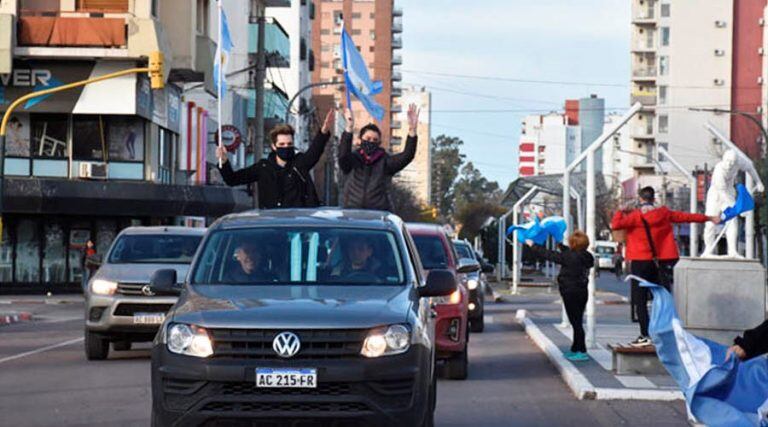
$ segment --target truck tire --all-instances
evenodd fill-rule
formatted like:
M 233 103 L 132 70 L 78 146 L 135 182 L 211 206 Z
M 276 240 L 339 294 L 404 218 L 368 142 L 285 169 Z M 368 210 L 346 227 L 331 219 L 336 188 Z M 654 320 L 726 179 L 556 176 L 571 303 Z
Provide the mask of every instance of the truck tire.
M 470 331 L 473 333 L 482 333 L 484 330 L 484 314 L 482 314 L 476 319 L 474 319 L 470 321 Z
M 109 341 L 95 333 L 87 331 L 85 331 L 85 341 L 84 339 L 86 356 L 88 360 L 103 360 L 107 358 L 109 351 Z
M 447 379 L 464 380 L 468 377 L 468 349 L 466 345 L 464 350 L 447 361 L 446 360 L 445 369 Z

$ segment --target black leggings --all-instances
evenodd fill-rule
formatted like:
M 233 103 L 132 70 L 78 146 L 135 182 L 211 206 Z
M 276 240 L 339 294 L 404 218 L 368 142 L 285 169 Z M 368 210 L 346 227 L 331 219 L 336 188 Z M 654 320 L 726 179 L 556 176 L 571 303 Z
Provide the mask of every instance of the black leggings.
M 568 318 L 573 330 L 573 343 L 571 347 L 571 352 L 582 352 L 586 353 L 585 336 L 583 325 L 583 319 L 588 297 L 587 289 L 575 289 L 573 290 L 560 291 Z
M 649 336 L 648 328 L 649 322 L 648 304 L 650 293 L 649 289 L 641 287 L 636 280 L 631 280 L 631 304 L 632 310 L 636 313 L 640 328 L 640 334 L 645 337 Z M 659 283 L 659 272 L 654 261 L 631 261 L 631 273 L 653 283 L 662 285 L 671 292 L 671 283 L 665 284 Z M 660 267 L 671 272 L 666 276 L 672 278 L 671 271 L 677 261 L 673 260 L 670 261 L 659 261 Z

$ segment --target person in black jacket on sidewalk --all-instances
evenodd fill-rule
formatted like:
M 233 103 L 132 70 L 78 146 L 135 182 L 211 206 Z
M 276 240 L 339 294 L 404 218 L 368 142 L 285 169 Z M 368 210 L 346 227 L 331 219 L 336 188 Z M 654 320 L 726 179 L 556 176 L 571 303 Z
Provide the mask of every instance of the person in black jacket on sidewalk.
M 419 112 L 414 104 L 410 104 L 408 111 L 409 132 L 403 152 L 395 155 L 388 154 L 381 146 L 381 130 L 374 124 L 369 124 L 363 127 L 360 132 L 360 145 L 356 150 L 352 150 L 354 119 L 350 111 L 346 110 L 346 128 L 341 137 L 338 160 L 341 171 L 345 174 L 345 179 L 341 204 L 345 208 L 362 209 L 393 210 L 389 192 L 392 176 L 406 167 L 415 157 L 417 146 L 417 132 Z
M 234 171 L 228 160 L 226 147 L 221 146 L 217 148 L 217 158 L 221 160 L 220 172 L 225 183 L 230 186 L 249 184 L 254 182 L 258 184 L 259 209 L 318 207 L 320 203 L 310 171 L 316 164 L 324 152 L 326 144 L 330 137 L 330 130 L 334 120 L 334 110 L 330 110 L 325 118 L 321 131 L 316 135 L 305 153 L 296 153 L 294 145 L 294 129 L 288 124 L 277 125 L 269 133 L 272 151 L 267 159 L 263 159 L 246 168 Z
M 589 245 L 589 238 L 584 232 L 577 230 L 569 238 L 569 247 L 559 245 L 560 251 L 549 250 L 541 246 L 536 246 L 529 239 L 526 243 L 535 255 L 561 265 L 560 271 L 557 280 L 561 296 L 563 300 L 568 317 L 573 329 L 573 341 L 570 352 L 564 356 L 571 361 L 585 361 L 590 359 L 586 353 L 585 336 L 583 325 L 583 317 L 588 298 L 588 272 L 594 265 L 594 257 L 587 249 Z
M 743 360 L 747 360 L 768 353 L 768 319 L 760 325 L 750 330 L 745 331 L 743 336 L 737 337 L 734 341 L 734 345 L 728 349 L 726 360 L 732 353 Z

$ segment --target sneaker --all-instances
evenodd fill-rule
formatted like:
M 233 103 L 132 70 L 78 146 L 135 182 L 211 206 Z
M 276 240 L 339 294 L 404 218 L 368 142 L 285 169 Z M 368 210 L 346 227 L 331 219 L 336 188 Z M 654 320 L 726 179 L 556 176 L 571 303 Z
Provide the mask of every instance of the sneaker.
M 639 336 L 636 340 L 629 343 L 630 346 L 635 347 L 643 347 L 648 346 L 652 344 L 651 340 L 647 337 L 643 336 Z
M 568 360 L 573 361 L 587 361 L 589 360 L 589 356 L 585 353 L 579 352 L 570 352 L 565 355 L 565 356 Z

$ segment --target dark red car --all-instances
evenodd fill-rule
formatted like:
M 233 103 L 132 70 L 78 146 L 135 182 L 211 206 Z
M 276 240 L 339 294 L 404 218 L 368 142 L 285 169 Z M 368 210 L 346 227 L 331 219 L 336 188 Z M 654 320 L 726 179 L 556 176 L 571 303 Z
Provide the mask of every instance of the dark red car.
M 457 281 L 457 291 L 448 297 L 436 298 L 434 309 L 437 314 L 435 333 L 435 339 L 437 343 L 437 358 L 444 361 L 446 377 L 453 379 L 466 379 L 468 372 L 468 340 L 469 336 L 468 317 L 469 292 L 459 279 L 459 274 L 479 269 L 479 264 L 458 265 L 457 256 L 450 239 L 442 227 L 434 224 L 426 224 L 412 223 L 407 225 L 408 230 L 417 248 L 423 268 L 428 271 L 434 269 L 444 269 L 452 271 Z

